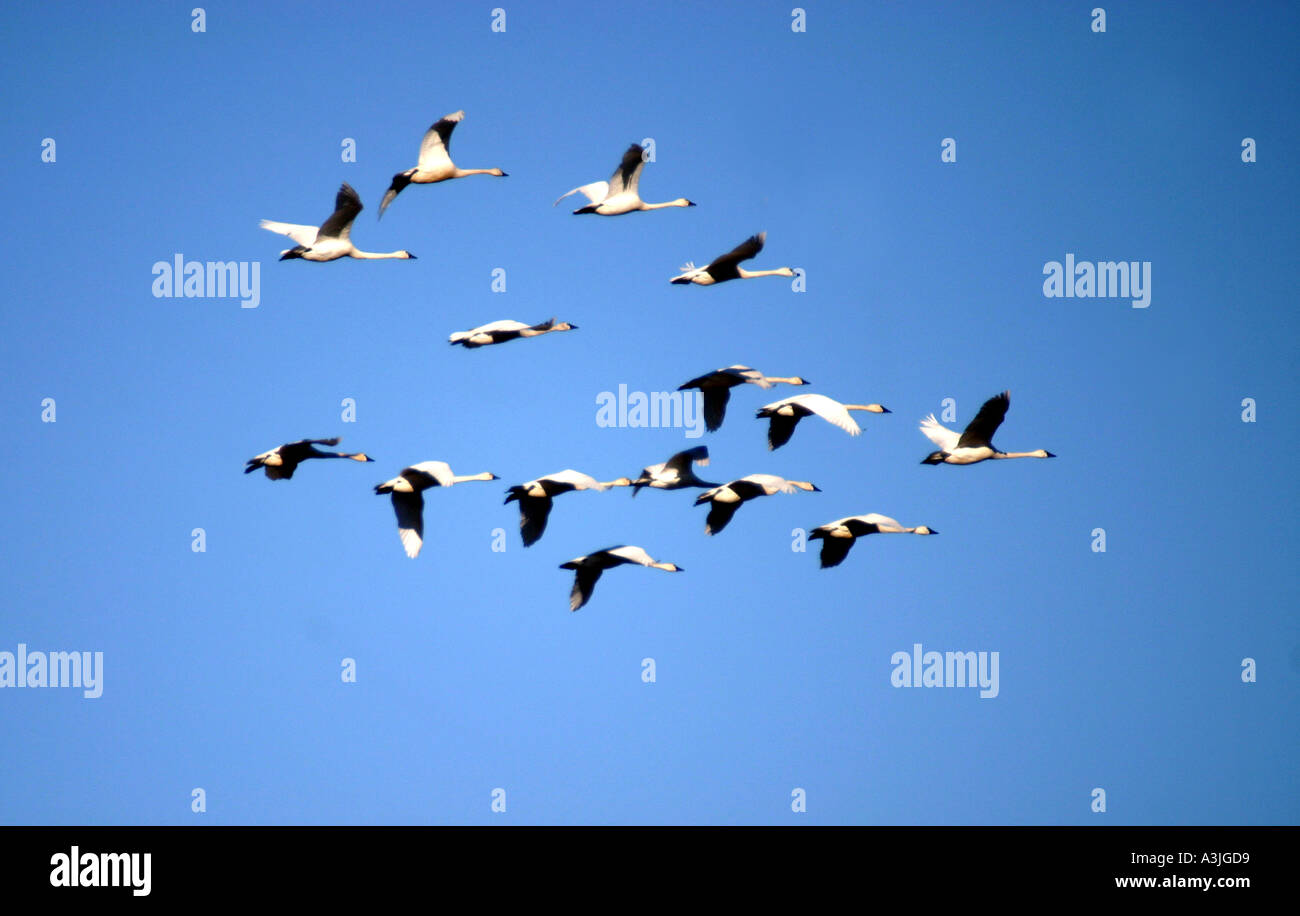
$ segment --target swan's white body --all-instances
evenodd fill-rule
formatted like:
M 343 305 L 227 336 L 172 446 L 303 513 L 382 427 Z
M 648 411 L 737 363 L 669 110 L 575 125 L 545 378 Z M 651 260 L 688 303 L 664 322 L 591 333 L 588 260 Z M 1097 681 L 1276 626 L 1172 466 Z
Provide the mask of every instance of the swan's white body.
M 380 218 L 395 198 L 408 184 L 418 184 L 433 183 L 480 174 L 507 177 L 506 173 L 499 168 L 479 169 L 462 169 L 456 166 L 449 156 L 450 139 L 455 126 L 466 116 L 463 110 L 445 116 L 430 127 L 422 139 L 417 166 L 396 174 L 380 205 L 379 212 Z
M 821 492 L 812 482 L 788 480 L 775 475 L 753 474 L 707 490 L 696 498 L 695 505 L 710 503 L 711 507 L 706 522 L 706 534 L 715 534 L 721 531 L 744 502 L 760 497 L 780 493 L 788 494 L 800 490 L 812 492 Z
M 941 425 L 932 413 L 920 422 L 920 430 L 939 449 L 923 459 L 923 464 L 939 464 L 968 465 L 991 459 L 1036 458 L 1054 458 L 1054 454 L 1043 449 L 1027 452 L 1001 452 L 992 443 L 992 437 L 1002 422 L 1009 407 L 1009 391 L 1005 391 L 984 403 L 974 419 L 960 434 Z
M 575 490 L 592 490 L 603 491 L 616 486 L 631 486 L 631 480 L 625 477 L 606 482 L 599 481 L 589 475 L 569 469 L 546 475 L 508 489 L 505 504 L 514 501 L 519 502 L 521 538 L 525 547 L 532 546 L 544 533 L 552 506 L 552 497 Z
M 772 276 L 792 277 L 796 274 L 790 267 L 783 267 L 771 270 L 751 271 L 739 267 L 739 262 L 753 258 L 762 250 L 765 244 L 766 232 L 759 232 L 729 252 L 719 256 L 703 267 L 696 267 L 693 262 L 688 262 L 681 268 L 681 272 L 669 281 L 675 284 L 691 284 L 707 286 L 735 279 L 749 279 Z
M 845 404 L 820 394 L 803 394 L 780 400 L 764 406 L 757 411 L 757 418 L 769 418 L 769 449 L 778 448 L 788 442 L 801 418 L 816 415 L 853 436 L 860 435 L 861 428 L 850 415 L 850 411 L 863 411 L 877 413 L 890 413 L 888 409 L 879 404 Z
M 405 468 L 399 476 L 375 486 L 375 494 L 390 494 L 399 529 L 399 536 L 408 557 L 417 558 L 422 546 L 423 524 L 422 514 L 424 503 L 422 491 L 437 486 L 447 487 L 459 482 L 497 480 L 497 476 L 488 472 L 471 475 L 455 475 L 447 463 L 440 461 L 424 461 Z
M 529 325 L 513 320 L 500 320 L 466 331 L 453 333 L 449 337 L 449 342 L 471 348 L 502 343 L 519 338 L 535 337 L 546 333 L 572 330 L 578 327 L 567 322 L 557 322 L 553 316 L 549 321 L 536 325 Z
M 839 565 L 847 555 L 857 538 L 875 533 L 909 533 L 919 535 L 931 535 L 939 533 L 925 526 L 907 527 L 889 517 L 874 513 L 842 518 L 813 529 L 809 534 L 809 540 L 824 540 L 820 557 L 821 569 Z
M 282 250 L 280 260 L 292 259 L 325 262 L 345 257 L 360 259 L 415 259 L 414 255 L 405 250 L 383 253 L 368 252 L 357 249 L 350 240 L 350 233 L 354 220 L 363 208 L 359 194 L 344 182 L 336 196 L 335 211 L 320 227 L 265 220 L 259 222 L 261 228 L 287 236 L 297 243 L 296 248 Z
M 641 546 L 629 545 L 608 548 L 577 558 L 561 565 L 561 569 L 576 570 L 575 578 L 570 597 L 570 610 L 575 611 L 585 605 L 590 598 L 596 582 L 605 570 L 624 564 L 633 564 L 673 572 L 684 571 L 674 564 L 657 562 Z
M 246 462 L 244 473 L 250 473 L 262 467 L 267 477 L 272 480 L 291 479 L 298 465 L 303 461 L 311 459 L 344 458 L 362 462 L 370 462 L 374 460 L 363 453 L 325 452 L 315 448 L 315 445 L 337 446 L 342 439 L 336 437 L 317 440 L 301 440 L 285 444 L 254 457 Z
M 635 211 L 652 210 L 673 207 L 690 207 L 696 204 L 684 198 L 658 203 L 648 203 L 641 200 L 638 191 L 639 179 L 645 163 L 643 147 L 633 143 L 624 154 L 623 158 L 609 181 L 597 181 L 573 189 L 556 200 L 553 206 L 571 195 L 582 194 L 590 203 L 574 211 L 574 215 L 589 213 L 606 216 L 619 215 Z
M 708 488 L 719 486 L 717 484 L 701 480 L 693 471 L 692 465 L 708 466 L 710 460 L 707 447 L 701 446 L 675 453 L 668 461 L 644 468 L 638 478 L 632 482 L 634 496 L 644 487 L 669 490 L 691 487 Z

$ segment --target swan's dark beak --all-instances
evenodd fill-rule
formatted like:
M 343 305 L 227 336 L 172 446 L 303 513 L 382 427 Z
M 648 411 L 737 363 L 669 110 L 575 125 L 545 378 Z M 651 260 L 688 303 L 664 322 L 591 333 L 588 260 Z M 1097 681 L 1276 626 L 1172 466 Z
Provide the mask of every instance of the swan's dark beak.
M 694 202 L 688 200 L 687 204 L 690 208 L 698 205 Z
M 406 254 L 407 252 L 408 259 L 419 259 L 414 254 L 407 251 Z

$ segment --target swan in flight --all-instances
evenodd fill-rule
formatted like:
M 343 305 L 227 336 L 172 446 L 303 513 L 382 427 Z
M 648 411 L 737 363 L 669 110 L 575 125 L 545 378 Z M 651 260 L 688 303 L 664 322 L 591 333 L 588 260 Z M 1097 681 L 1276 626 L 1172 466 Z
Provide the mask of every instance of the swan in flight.
M 769 450 L 779 448 L 790 440 L 797 425 L 802 418 L 815 415 L 855 436 L 860 435 L 861 429 L 850 415 L 849 411 L 864 411 L 876 413 L 891 413 L 888 409 L 879 404 L 844 404 L 821 394 L 803 394 L 777 401 L 760 408 L 755 415 L 759 418 L 770 418 L 768 434 Z
M 992 437 L 1003 421 L 1009 406 L 1009 390 L 986 400 L 975 417 L 960 435 L 940 424 L 932 414 L 920 422 L 920 431 L 940 449 L 923 458 L 922 464 L 934 465 L 945 463 L 957 465 L 967 465 L 991 459 L 1032 458 L 1054 458 L 1054 454 L 1042 449 L 1029 452 L 1001 452 L 992 443 Z
M 711 507 L 706 520 L 706 534 L 715 534 L 724 529 L 735 513 L 744 502 L 763 496 L 781 493 L 793 493 L 796 489 L 813 492 L 820 492 L 820 488 L 809 482 L 788 480 L 775 475 L 753 474 L 713 488 L 699 495 L 695 502 L 697 506 L 707 502 Z
M 375 494 L 391 493 L 391 500 L 396 516 L 401 541 L 408 557 L 417 558 L 422 546 L 424 501 L 422 491 L 437 486 L 447 487 L 459 482 L 497 480 L 497 476 L 488 472 L 462 476 L 454 475 L 449 465 L 440 461 L 424 461 L 403 469 L 397 477 L 375 486 Z
M 461 169 L 452 162 L 449 153 L 451 135 L 455 127 L 466 116 L 463 110 L 445 116 L 431 126 L 422 138 L 417 166 L 396 174 L 381 201 L 378 214 L 380 218 L 398 194 L 409 184 L 433 183 L 480 174 L 507 177 L 506 173 L 499 168 L 479 169 Z
M 362 462 L 370 462 L 374 460 L 363 453 L 326 452 L 315 448 L 315 445 L 337 446 L 341 440 L 337 437 L 325 439 L 307 439 L 285 444 L 247 460 L 244 474 L 250 473 L 264 467 L 266 476 L 271 480 L 291 479 L 299 463 L 305 460 L 319 458 L 346 458 Z
M 809 540 L 822 539 L 823 543 L 820 555 L 820 565 L 822 569 L 837 566 L 844 560 L 858 537 L 876 533 L 909 533 L 919 535 L 933 535 L 939 533 L 925 526 L 907 527 L 893 519 L 879 514 L 872 513 L 863 515 L 843 518 L 820 526 L 812 530 L 808 536 Z
M 346 256 L 359 259 L 415 259 L 414 255 L 405 250 L 383 253 L 375 253 L 358 250 L 349 240 L 353 222 L 363 208 L 359 195 L 349 184 L 343 183 L 336 196 L 335 210 L 320 227 L 284 223 L 264 219 L 258 224 L 261 228 L 287 236 L 298 244 L 294 249 L 282 250 L 280 260 L 295 259 L 323 262 L 335 260 Z
M 559 322 L 553 317 L 546 322 L 530 326 L 518 321 L 508 320 L 497 321 L 466 331 L 450 334 L 449 341 L 452 345 L 459 344 L 467 348 L 476 348 L 487 345 L 503 343 L 519 338 L 535 337 L 549 332 L 575 330 L 578 326 L 565 322 Z
M 581 193 L 591 202 L 575 210 L 574 214 L 594 213 L 599 215 L 610 216 L 641 210 L 653 210 L 670 207 L 691 207 L 695 205 L 692 201 L 682 198 L 660 203 L 647 203 L 641 200 L 638 194 L 639 179 L 645 164 L 644 151 L 640 145 L 633 143 L 626 151 L 619 166 L 608 181 L 597 181 L 571 190 L 556 200 L 553 205 L 574 194 Z
M 709 488 L 718 486 L 718 484 L 701 480 L 695 475 L 692 465 L 708 466 L 710 458 L 707 447 L 700 446 L 676 453 L 665 462 L 652 465 L 643 469 L 639 477 L 632 482 L 634 498 L 643 487 L 671 490 L 690 487 Z
M 771 276 L 794 277 L 795 273 L 790 267 L 783 267 L 771 270 L 749 271 L 738 266 L 741 261 L 752 259 L 764 248 L 766 231 L 752 236 L 729 252 L 719 256 L 707 265 L 697 268 L 693 262 L 687 262 L 681 269 L 681 273 L 669 281 L 674 284 L 694 284 L 706 286 L 734 279 L 748 279 Z
M 504 503 L 519 501 L 521 537 L 525 547 L 530 546 L 540 539 L 546 528 L 554 496 L 576 490 L 592 490 L 603 491 L 615 486 L 631 486 L 630 478 L 623 477 L 609 482 L 601 482 L 590 476 L 571 469 L 566 469 L 509 488 Z
M 723 422 L 731 388 L 746 383 L 754 384 L 765 390 L 777 382 L 800 386 L 811 384 L 801 377 L 767 377 L 758 371 L 744 365 L 734 365 L 713 371 L 684 383 L 678 390 L 697 388 L 703 393 L 706 429 L 711 432 L 717 430 Z
M 562 564 L 559 568 L 577 571 L 570 597 L 570 611 L 576 611 L 587 603 L 591 596 L 595 584 L 605 570 L 624 564 L 637 564 L 648 567 L 673 572 L 684 571 L 674 564 L 656 562 L 643 548 L 636 546 L 618 546 L 604 549 Z

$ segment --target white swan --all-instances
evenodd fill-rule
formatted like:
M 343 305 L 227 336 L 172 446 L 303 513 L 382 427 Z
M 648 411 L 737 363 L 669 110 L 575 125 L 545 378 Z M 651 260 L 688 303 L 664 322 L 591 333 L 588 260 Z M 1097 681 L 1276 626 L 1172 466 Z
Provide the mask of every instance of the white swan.
M 350 233 L 354 220 L 363 208 L 359 195 L 350 185 L 344 182 L 336 196 L 335 210 L 325 222 L 318 227 L 278 222 L 264 219 L 258 224 L 261 228 L 287 236 L 299 244 L 294 248 L 281 251 L 280 260 L 295 259 L 323 262 L 335 260 L 346 256 L 359 259 L 415 259 L 414 255 L 404 249 L 384 254 L 360 251 L 350 242 Z
M 984 403 L 975 417 L 961 434 L 942 426 L 932 414 L 921 421 L 920 429 L 939 449 L 923 459 L 922 464 L 936 465 L 942 463 L 966 465 L 990 459 L 1035 458 L 1054 458 L 1054 454 L 1042 449 L 1029 452 L 1001 452 L 992 443 L 992 437 L 1002 422 L 1009 407 L 1009 391 L 1005 391 Z
M 738 267 L 739 262 L 755 257 L 764 248 L 766 232 L 761 232 L 751 237 L 726 254 L 721 255 L 703 267 L 695 267 L 694 262 L 687 262 L 681 269 L 681 273 L 669 281 L 674 284 L 695 284 L 705 286 L 736 279 L 748 279 L 772 276 L 792 277 L 796 275 L 790 267 L 783 267 L 771 270 L 751 271 Z
M 447 487 L 459 482 L 497 480 L 497 476 L 488 472 L 470 475 L 454 475 L 449 465 L 441 461 L 424 461 L 403 469 L 397 477 L 375 486 L 375 494 L 390 494 L 399 529 L 399 536 L 408 557 L 417 558 L 422 546 L 423 526 L 423 491 L 436 486 Z
M 378 214 L 380 218 L 398 194 L 409 184 L 435 183 L 447 180 L 483 174 L 499 177 L 508 177 L 500 168 L 478 169 L 461 169 L 452 162 L 449 153 L 451 135 L 455 127 L 466 116 L 463 110 L 445 116 L 430 127 L 422 139 L 417 166 L 394 175 L 391 184 L 381 201 Z
M 711 507 L 706 520 L 706 534 L 715 534 L 724 529 L 735 513 L 744 502 L 763 496 L 781 493 L 792 493 L 798 490 L 820 492 L 819 488 L 810 482 L 789 480 L 773 475 L 753 474 L 706 491 L 698 496 L 695 502 L 697 506 L 707 502 Z
M 700 446 L 676 453 L 665 462 L 646 467 L 632 484 L 634 498 L 643 487 L 671 490 L 689 487 L 709 488 L 718 486 L 718 484 L 701 480 L 694 473 L 692 465 L 708 466 L 710 458 L 707 447 Z
M 244 473 L 249 473 L 264 467 L 266 476 L 272 480 L 291 479 L 299 463 L 305 460 L 319 458 L 345 458 L 363 462 L 370 462 L 374 460 L 363 453 L 326 452 L 315 448 L 315 445 L 335 446 L 342 440 L 338 437 L 314 440 L 301 440 L 282 445 L 275 449 L 263 453 L 247 461 Z
M 860 435 L 861 429 L 851 416 L 849 411 L 864 411 L 876 413 L 891 413 L 888 409 L 879 404 L 844 404 L 821 394 L 803 394 L 784 399 L 764 406 L 757 411 L 757 418 L 770 418 L 768 434 L 769 450 L 779 448 L 790 440 L 797 425 L 802 418 L 815 415 L 855 436 Z
M 624 477 L 606 482 L 601 482 L 586 474 L 570 469 L 566 469 L 509 488 L 504 503 L 519 502 L 521 536 L 524 547 L 532 546 L 544 533 L 552 506 L 552 497 L 575 490 L 592 490 L 603 491 L 616 486 L 631 486 L 631 479 Z
M 682 198 L 660 203 L 648 203 L 641 200 L 638 193 L 639 178 L 645 164 L 643 147 L 633 143 L 624 154 L 619 166 L 608 181 L 597 181 L 571 190 L 556 200 L 553 205 L 574 194 L 581 193 L 589 199 L 590 203 L 575 210 L 574 214 L 594 213 L 605 216 L 619 215 L 635 211 L 652 210 L 671 207 L 691 207 L 696 205 L 692 201 Z
M 575 578 L 570 597 L 570 611 L 576 611 L 587 603 L 591 596 L 596 582 L 605 570 L 624 564 L 633 564 L 673 572 L 684 571 L 674 564 L 657 562 L 641 547 L 632 545 L 607 548 L 562 564 L 559 568 L 576 571 Z
M 452 344 L 460 344 L 467 348 L 475 348 L 483 346 L 502 343 L 519 338 L 535 337 L 546 333 L 573 330 L 579 327 L 566 322 L 559 322 L 553 317 L 546 322 L 530 326 L 518 321 L 508 320 L 497 321 L 466 331 L 451 334 L 448 341 Z
M 879 514 L 872 513 L 863 515 L 842 518 L 817 527 L 809 533 L 808 540 L 822 539 L 823 543 L 820 555 L 820 568 L 827 568 L 839 565 L 845 558 L 855 542 L 856 538 L 876 533 L 909 533 L 919 535 L 933 535 L 939 533 L 925 526 L 907 527 L 893 519 Z

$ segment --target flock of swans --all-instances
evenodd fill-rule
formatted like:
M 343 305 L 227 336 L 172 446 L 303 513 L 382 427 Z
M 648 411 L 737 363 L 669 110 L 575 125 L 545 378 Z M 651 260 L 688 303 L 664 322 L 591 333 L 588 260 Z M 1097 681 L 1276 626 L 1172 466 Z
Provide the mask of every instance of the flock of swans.
M 763 496 L 821 491 L 814 483 L 755 473 L 722 484 L 701 480 L 693 468 L 710 464 L 708 448 L 700 445 L 644 468 L 637 477 L 604 481 L 570 468 L 508 487 L 504 504 L 518 503 L 522 546 L 531 547 L 543 537 L 555 498 L 567 492 L 631 487 L 633 497 L 643 489 L 701 489 L 694 505 L 709 505 L 704 532 L 713 536 L 725 529 L 744 503 Z M 330 261 L 345 257 L 364 259 L 415 259 L 406 249 L 381 254 L 359 250 L 351 242 L 352 225 L 363 208 L 358 192 L 345 182 L 337 193 L 334 212 L 319 227 L 261 220 L 260 227 L 290 237 L 297 245 L 281 252 L 281 260 Z M 1011 405 L 1008 391 L 988 399 L 961 433 L 942 426 L 931 413 L 918 427 L 936 448 L 921 463 L 967 465 L 993 459 L 1056 457 L 1050 451 L 1004 452 L 991 442 Z M 424 490 L 466 482 L 499 480 L 491 471 L 457 476 L 445 461 L 423 461 L 403 468 L 397 476 L 373 487 L 376 495 L 389 495 L 406 556 L 417 558 L 423 543 Z M 849 412 L 891 413 L 882 404 L 843 403 L 821 394 L 797 394 L 758 408 L 755 418 L 768 420 L 767 443 L 770 451 L 788 444 L 801 420 L 814 415 L 856 437 L 862 430 Z M 685 198 L 647 204 L 637 191 L 646 160 L 641 145 L 630 145 L 610 179 L 575 187 L 554 202 L 581 193 L 589 202 L 572 213 L 608 216 L 696 204 Z M 475 175 L 507 176 L 500 168 L 461 169 L 449 158 L 451 135 L 465 114 L 459 110 L 436 121 L 423 136 L 416 167 L 395 174 L 378 208 L 380 217 L 409 184 L 428 184 Z M 777 384 L 810 385 L 802 376 L 767 376 L 751 367 L 733 364 L 682 383 L 678 390 L 700 390 L 706 429 L 712 433 L 722 426 L 732 389 L 749 383 L 765 390 Z M 837 519 L 811 530 L 809 540 L 821 540 L 820 565 L 823 569 L 842 564 L 857 538 L 880 533 L 938 534 L 926 525 L 906 526 L 887 516 L 871 513 Z M 629 564 L 672 572 L 683 571 L 676 564 L 656 561 L 639 545 L 604 548 L 560 565 L 575 572 L 569 607 L 575 612 L 589 601 L 596 582 L 605 570 Z M 688 261 L 670 283 L 707 286 L 731 280 L 796 275 L 790 267 L 753 271 L 738 266 L 761 253 L 767 233 L 758 233 L 700 268 Z M 337 446 L 339 438 L 292 441 L 247 460 L 245 474 L 261 468 L 270 480 L 289 480 L 304 460 L 337 458 L 373 462 L 367 454 L 323 451 L 316 445 Z M 534 326 L 506 319 L 449 335 L 450 344 L 476 348 L 578 327 L 552 318 Z

